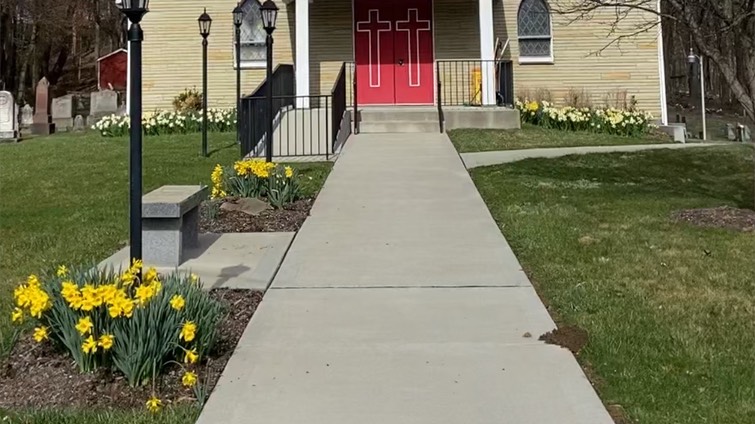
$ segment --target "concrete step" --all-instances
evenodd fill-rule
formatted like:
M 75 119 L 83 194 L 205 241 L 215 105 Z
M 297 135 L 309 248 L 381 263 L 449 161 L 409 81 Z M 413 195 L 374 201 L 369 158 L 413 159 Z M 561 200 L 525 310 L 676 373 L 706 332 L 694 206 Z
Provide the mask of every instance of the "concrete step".
M 366 121 L 362 120 L 360 123 L 360 132 L 365 134 L 394 133 L 432 133 L 440 131 L 439 124 L 436 117 L 435 121 L 379 121 Z
M 438 120 L 438 113 L 437 108 L 427 107 L 417 108 L 406 107 L 402 108 L 367 108 L 359 110 L 363 122 L 369 122 L 402 121 L 425 122 Z

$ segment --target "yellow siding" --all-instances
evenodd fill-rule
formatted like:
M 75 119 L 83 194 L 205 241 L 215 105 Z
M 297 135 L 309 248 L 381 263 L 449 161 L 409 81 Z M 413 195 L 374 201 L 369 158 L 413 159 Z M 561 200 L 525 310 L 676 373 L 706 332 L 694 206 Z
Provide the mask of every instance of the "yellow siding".
M 319 0 L 310 4 L 310 80 L 311 94 L 330 94 L 343 62 L 353 62 L 353 29 L 352 0 Z M 352 87 L 348 87 L 349 95 Z M 348 78 L 347 83 L 352 82 Z
M 554 64 L 518 64 L 517 17 L 519 1 L 502 0 L 503 17 L 496 16 L 496 31 L 505 42 L 507 33 L 511 40 L 510 47 L 514 65 L 515 94 L 534 94 L 539 90 L 548 90 L 555 102 L 562 103 L 569 90 L 586 91 L 594 104 L 604 104 L 606 97 L 615 97 L 623 92 L 636 98 L 639 108 L 652 112 L 656 117 L 660 117 L 661 109 L 657 29 L 624 40 L 618 45 L 614 45 L 596 54 L 617 36 L 631 34 L 640 26 L 655 18 L 651 13 L 638 11 L 630 13 L 614 35 L 609 35 L 610 25 L 615 20 L 615 12 L 611 9 L 606 9 L 594 14 L 591 20 L 577 21 L 567 26 L 570 17 L 552 13 Z M 497 2 L 496 8 L 501 7 L 501 2 Z
M 151 0 L 150 11 L 145 17 L 143 24 L 145 39 L 143 47 L 143 89 L 145 110 L 159 109 L 172 109 L 172 99 L 186 88 L 202 89 L 202 48 L 197 19 L 205 7 L 213 19 L 208 49 L 208 103 L 210 107 L 234 107 L 235 101 L 236 79 L 234 65 L 234 29 L 231 12 L 236 5 L 236 0 L 216 0 L 204 2 L 197 2 L 182 0 Z M 277 1 L 280 10 L 275 34 L 274 55 L 275 63 L 293 63 L 292 47 L 294 34 L 288 29 L 295 24 L 284 3 Z M 242 92 L 249 93 L 264 79 L 265 69 L 242 69 Z
M 494 0 L 494 32 L 503 42 L 510 39 L 506 57 L 514 59 L 514 78 L 517 93 L 522 94 L 545 90 L 549 91 L 554 101 L 561 102 L 570 90 L 587 91 L 595 104 L 602 104 L 605 98 L 623 91 L 636 97 L 640 107 L 660 116 L 660 86 L 656 32 L 652 31 L 621 42 L 620 46 L 613 46 L 596 55 L 611 39 L 608 33 L 614 14 L 609 10 L 596 14 L 590 21 L 580 21 L 567 25 L 568 17 L 553 14 L 554 64 L 518 64 L 517 22 L 518 0 Z M 201 88 L 201 41 L 196 20 L 205 5 L 182 0 L 153 0 L 144 23 L 144 108 L 171 108 L 172 99 L 185 88 Z M 310 66 L 312 94 L 329 94 L 342 63 L 353 60 L 352 0 L 318 0 L 310 3 Z M 435 55 L 440 60 L 479 58 L 478 2 L 474 0 L 434 0 Z M 233 29 L 231 12 L 237 0 L 217 0 L 207 3 L 209 13 L 214 19 L 209 43 L 209 101 L 211 106 L 222 107 L 233 106 L 235 93 L 235 72 L 233 68 Z M 277 1 L 280 11 L 275 38 L 275 62 L 293 64 L 295 55 L 295 2 L 288 6 L 282 1 Z M 243 92 L 248 93 L 264 79 L 264 69 L 244 69 L 242 73 Z M 630 15 L 617 34 L 625 33 L 633 27 L 654 17 L 648 13 L 637 12 Z M 460 85 L 469 86 L 467 79 Z M 456 78 L 468 79 L 469 75 Z

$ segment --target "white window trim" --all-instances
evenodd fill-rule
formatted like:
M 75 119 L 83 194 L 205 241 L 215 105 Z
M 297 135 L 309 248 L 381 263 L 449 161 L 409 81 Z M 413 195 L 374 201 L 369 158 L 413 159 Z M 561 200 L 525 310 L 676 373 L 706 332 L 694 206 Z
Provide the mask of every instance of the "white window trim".
M 549 15 L 549 36 L 519 36 L 519 15 L 521 8 L 521 2 L 517 12 L 517 43 L 519 48 L 519 42 L 522 40 L 535 39 L 543 40 L 547 39 L 549 41 L 550 53 L 548 56 L 521 56 L 521 47 L 519 50 L 520 55 L 518 59 L 518 64 L 555 64 L 554 51 L 553 19 L 550 9 L 550 6 L 547 0 L 543 0 Z

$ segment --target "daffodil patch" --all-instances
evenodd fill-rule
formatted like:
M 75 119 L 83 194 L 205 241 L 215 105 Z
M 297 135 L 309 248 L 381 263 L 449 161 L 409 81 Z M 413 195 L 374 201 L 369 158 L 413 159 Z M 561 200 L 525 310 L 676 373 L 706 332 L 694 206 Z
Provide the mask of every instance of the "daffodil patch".
M 157 413 L 176 404 L 198 402 L 197 393 L 206 395 L 211 392 L 262 297 L 260 292 L 220 289 L 207 293 L 207 297 L 221 306 L 224 312 L 217 324 L 213 348 L 204 352 L 196 345 L 202 339 L 200 320 L 187 320 L 175 329 L 175 343 L 181 346 L 173 355 L 164 359 L 157 375 L 140 385 L 130 386 L 129 379 L 110 361 L 104 361 L 90 371 L 82 372 L 65 345 L 57 339 L 56 330 L 33 321 L 27 306 L 22 309 L 23 316 L 15 321 L 24 332 L 5 362 L 0 361 L 0 409 L 59 408 L 142 409 Z M 78 336 L 80 352 L 86 356 L 109 357 L 119 342 L 118 332 L 105 330 L 100 318 L 92 318 L 92 314 L 104 312 L 108 304 L 104 301 L 70 324 Z M 171 313 L 182 314 L 192 307 L 193 301 L 188 295 L 182 299 L 173 294 L 164 301 Z M 145 306 L 136 305 L 131 319 L 141 313 L 149 302 L 157 302 L 170 283 L 163 277 L 162 287 L 149 297 L 144 292 Z M 38 303 L 45 297 L 41 293 L 30 290 L 27 282 L 26 289 Z M 46 277 L 38 276 L 40 290 L 47 286 Z M 51 310 L 41 306 L 42 317 Z M 141 302 L 135 296 L 129 295 L 133 302 Z M 118 319 L 129 320 L 123 314 Z M 190 276 L 184 283 L 191 283 Z M 74 293 L 70 288 L 69 297 Z

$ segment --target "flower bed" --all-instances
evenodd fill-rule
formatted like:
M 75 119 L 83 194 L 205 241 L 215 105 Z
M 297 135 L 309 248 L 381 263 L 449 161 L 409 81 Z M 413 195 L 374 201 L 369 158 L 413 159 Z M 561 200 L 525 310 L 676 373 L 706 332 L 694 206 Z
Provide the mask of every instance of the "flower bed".
M 224 233 L 231 232 L 284 232 L 297 231 L 308 216 L 314 199 L 302 197 L 301 183 L 304 177 L 298 174 L 292 167 L 274 163 L 268 163 L 260 159 L 247 159 L 235 162 L 232 166 L 217 165 L 211 175 L 212 185 L 212 199 L 201 206 L 200 230 L 204 232 Z
M 29 328 L 28 333 L 14 349 L 8 361 L 11 372 L 0 375 L 0 407 L 18 407 L 24 402 L 16 396 L 5 397 L 5 392 L 23 391 L 18 382 L 20 373 L 29 373 L 19 380 L 41 381 L 48 377 L 34 374 L 39 372 L 58 374 L 46 367 L 49 361 L 66 364 L 64 372 L 71 378 L 106 384 L 118 381 L 111 389 L 120 392 L 149 393 L 148 398 L 114 401 L 118 403 L 138 402 L 155 412 L 164 404 L 159 393 L 176 393 L 203 403 L 208 393 L 208 382 L 211 376 L 202 374 L 207 367 L 205 359 L 217 354 L 216 345 L 222 333 L 221 325 L 229 315 L 228 305 L 202 289 L 196 276 L 175 274 L 161 276 L 153 269 L 146 270 L 140 280 L 141 264 L 135 263 L 123 273 L 86 268 L 70 270 L 62 266 L 54 273 L 40 277 L 32 275 L 14 290 L 15 308 L 12 312 L 12 321 L 22 328 Z M 67 385 L 63 384 L 57 390 L 67 391 Z M 169 382 L 167 388 L 159 385 L 165 381 Z M 88 377 L 70 377 L 75 374 Z M 71 396 L 64 393 L 58 397 Z
M 654 127 L 652 123 L 653 116 L 648 112 L 610 108 L 577 108 L 568 106 L 560 108 L 555 107 L 547 101 L 540 102 L 527 100 L 523 101 L 517 100 L 516 107 L 520 112 L 522 122 L 554 129 L 572 131 L 584 131 L 634 137 L 638 137 L 648 134 Z
M 181 112 L 157 111 L 150 113 L 146 113 L 142 118 L 143 131 L 145 135 L 162 135 L 191 133 L 201 131 L 203 119 L 202 112 Z M 130 129 L 130 117 L 126 115 L 110 115 L 102 118 L 93 125 L 92 129 L 100 132 L 103 137 L 114 137 L 126 135 Z M 236 122 L 236 109 L 208 109 L 208 132 L 227 132 L 235 130 Z

